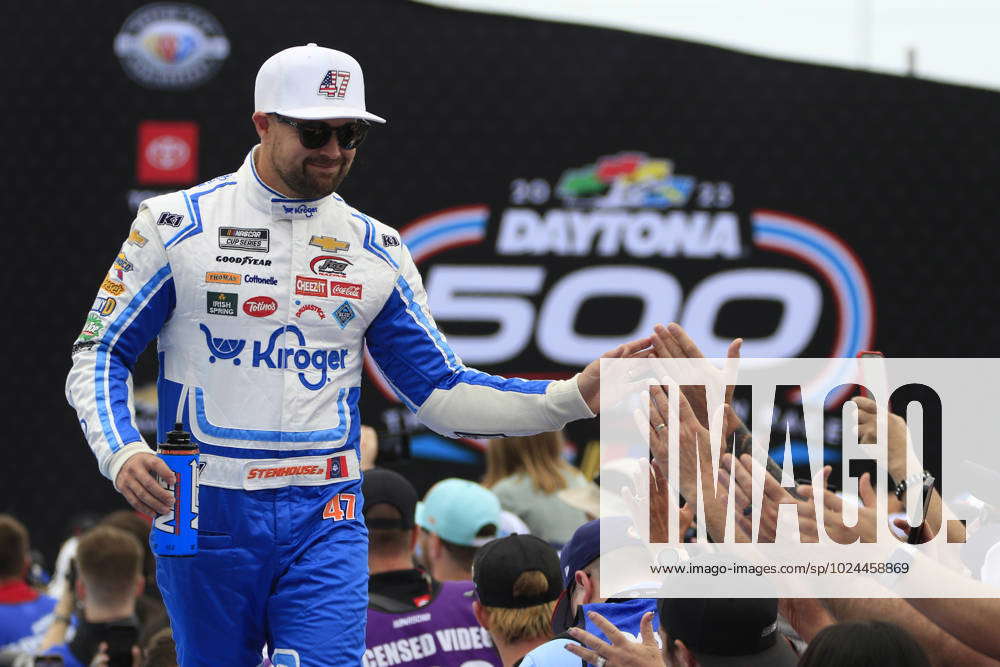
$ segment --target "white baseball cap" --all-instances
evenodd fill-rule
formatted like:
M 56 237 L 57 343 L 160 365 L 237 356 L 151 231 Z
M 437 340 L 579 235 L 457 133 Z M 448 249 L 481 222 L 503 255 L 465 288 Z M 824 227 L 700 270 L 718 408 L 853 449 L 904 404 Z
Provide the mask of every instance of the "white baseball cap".
M 255 86 L 255 110 L 267 113 L 271 112 L 298 119 L 313 120 L 348 118 L 357 118 L 385 124 L 385 119 L 368 112 L 365 105 L 364 80 L 360 64 L 351 55 L 311 43 L 305 46 L 292 47 L 279 52 L 264 62 L 257 74 Z

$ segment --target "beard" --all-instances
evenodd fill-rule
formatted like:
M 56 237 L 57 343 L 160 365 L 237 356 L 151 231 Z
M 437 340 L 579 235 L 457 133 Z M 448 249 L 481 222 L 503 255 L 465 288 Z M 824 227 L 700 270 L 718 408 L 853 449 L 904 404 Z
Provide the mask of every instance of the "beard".
M 309 158 L 304 160 L 299 164 L 287 169 L 279 165 L 272 154 L 272 165 L 282 180 L 297 193 L 307 199 L 315 199 L 325 197 L 336 191 L 346 177 L 350 167 L 349 163 L 345 159 L 327 161 L 320 158 Z M 320 172 L 309 167 L 310 164 L 322 167 L 327 167 L 339 165 L 338 169 L 327 172 Z

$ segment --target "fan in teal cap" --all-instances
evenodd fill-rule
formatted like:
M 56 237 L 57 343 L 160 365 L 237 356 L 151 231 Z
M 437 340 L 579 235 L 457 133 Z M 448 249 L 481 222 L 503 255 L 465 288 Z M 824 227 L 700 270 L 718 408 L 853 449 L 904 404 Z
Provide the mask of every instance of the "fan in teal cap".
M 492 492 L 476 483 L 456 478 L 451 478 L 439 482 L 430 489 L 422 502 L 417 503 L 415 518 L 417 524 L 421 529 L 417 557 L 434 578 L 440 581 L 470 580 L 472 563 L 478 549 L 496 537 L 500 521 L 501 507 L 499 501 Z

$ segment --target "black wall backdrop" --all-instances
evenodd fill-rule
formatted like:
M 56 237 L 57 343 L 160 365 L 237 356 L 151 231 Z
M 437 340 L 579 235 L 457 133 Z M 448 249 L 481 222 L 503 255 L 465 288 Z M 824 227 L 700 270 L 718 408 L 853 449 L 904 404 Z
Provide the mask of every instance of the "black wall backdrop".
M 295 3 L 201 1 L 196 5 L 105 2 L 86 8 L 75 2 L 22 3 L 4 22 L 7 48 L 3 125 L 8 250 L 3 267 L 8 293 L 7 380 L 8 464 L 4 466 L 2 508 L 26 520 L 37 544 L 51 555 L 77 513 L 108 511 L 124 503 L 97 468 L 62 394 L 71 344 L 144 194 L 190 186 L 236 169 L 256 138 L 250 121 L 254 75 L 265 58 L 283 48 L 312 41 L 352 53 L 364 66 L 369 109 L 390 121 L 372 131 L 340 193 L 354 206 L 400 229 L 420 263 L 439 322 L 470 365 L 505 374 L 566 377 L 593 354 L 655 321 L 680 321 L 699 337 L 708 354 L 723 355 L 727 338 L 745 336 L 747 355 L 849 356 L 873 346 L 893 356 L 993 356 L 997 339 L 994 291 L 997 232 L 1000 94 L 910 79 L 773 60 L 691 43 L 600 29 L 444 10 L 395 0 L 299 0 Z M 472 473 L 481 453 L 477 442 L 446 444 L 416 432 L 410 443 L 415 459 L 398 463 L 424 486 L 435 478 L 419 463 L 428 456 L 449 460 L 432 470 Z M 413 430 L 367 374 L 363 410 L 367 421 L 388 434 Z M 145 387 L 156 374 L 149 352 L 136 369 L 136 387 Z

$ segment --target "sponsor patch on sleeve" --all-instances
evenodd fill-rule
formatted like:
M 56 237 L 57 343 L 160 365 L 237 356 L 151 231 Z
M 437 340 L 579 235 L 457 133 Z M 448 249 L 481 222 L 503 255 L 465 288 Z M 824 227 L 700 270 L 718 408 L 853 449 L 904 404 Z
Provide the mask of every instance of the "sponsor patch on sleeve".
M 162 212 L 157 221 L 157 225 L 162 225 L 174 227 L 179 227 L 184 218 L 183 214 L 172 213 L 168 212 Z

